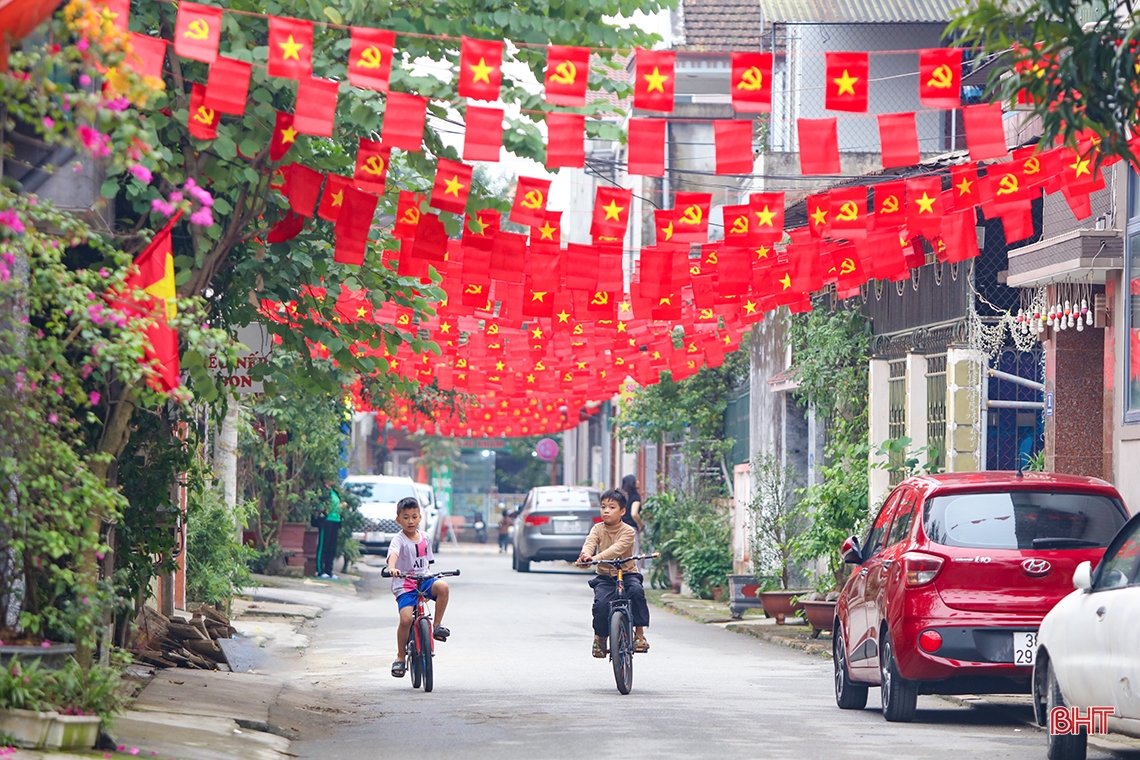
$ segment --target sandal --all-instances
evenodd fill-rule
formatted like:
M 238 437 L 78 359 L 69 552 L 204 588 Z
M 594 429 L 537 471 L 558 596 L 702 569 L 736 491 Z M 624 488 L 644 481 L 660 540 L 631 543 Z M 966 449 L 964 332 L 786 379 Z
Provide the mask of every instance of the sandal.
M 594 658 L 603 659 L 607 656 L 607 652 L 601 643 L 595 640 L 592 646 L 592 655 Z
M 450 635 L 450 631 L 445 627 L 436 627 L 433 636 L 436 641 L 446 642 Z
M 406 666 L 405 661 L 401 660 L 393 662 L 391 669 L 391 674 L 393 677 L 400 678 L 404 677 L 406 673 Z
M 642 637 L 634 638 L 634 653 L 647 653 L 649 650 L 649 644 L 646 639 Z

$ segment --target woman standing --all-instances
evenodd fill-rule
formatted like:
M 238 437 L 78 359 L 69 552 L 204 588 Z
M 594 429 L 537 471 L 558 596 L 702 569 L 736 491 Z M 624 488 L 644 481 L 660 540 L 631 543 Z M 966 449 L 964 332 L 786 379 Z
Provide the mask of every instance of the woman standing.
M 623 477 L 620 489 L 625 493 L 629 507 L 623 516 L 623 521 L 636 529 L 638 535 L 635 541 L 634 554 L 640 554 L 640 538 L 641 532 L 644 528 L 644 522 L 640 519 L 641 496 L 637 488 L 636 475 L 631 474 Z

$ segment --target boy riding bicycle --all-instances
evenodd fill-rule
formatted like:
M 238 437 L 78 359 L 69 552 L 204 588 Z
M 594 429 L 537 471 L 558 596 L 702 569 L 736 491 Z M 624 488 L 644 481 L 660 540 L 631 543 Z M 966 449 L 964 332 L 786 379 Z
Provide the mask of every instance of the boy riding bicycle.
M 626 508 L 626 497 L 620 490 L 609 490 L 601 495 L 601 510 L 602 522 L 594 525 L 584 544 L 578 559 L 579 563 L 627 557 L 633 554 L 637 530 L 622 521 Z M 610 602 L 616 597 L 616 569 L 606 565 L 597 565 L 596 575 L 589 583 L 595 594 L 592 611 L 595 636 L 591 651 L 595 658 L 604 658 L 606 654 L 606 638 L 609 633 Z M 649 651 L 649 645 L 644 635 L 644 627 L 649 626 L 649 612 L 643 588 L 643 575 L 637 571 L 636 563 L 632 560 L 622 565 L 626 594 L 631 601 L 632 622 L 635 627 L 634 640 L 635 651 L 641 653 Z
M 414 497 L 407 497 L 398 501 L 396 521 L 402 529 L 402 533 L 396 535 L 389 546 L 387 557 L 387 566 L 392 578 L 392 589 L 397 601 L 400 619 L 397 635 L 398 641 L 397 658 L 392 665 L 391 672 L 394 677 L 404 677 L 406 670 L 405 653 L 413 618 L 413 611 L 418 599 L 417 588 L 422 588 L 426 596 L 435 600 L 435 617 L 434 640 L 442 642 L 446 641 L 451 631 L 441 626 L 449 595 L 449 587 L 445 581 L 432 578 L 422 582 L 401 576 L 427 574 L 434 559 L 429 538 L 418 530 L 420 519 L 420 505 Z

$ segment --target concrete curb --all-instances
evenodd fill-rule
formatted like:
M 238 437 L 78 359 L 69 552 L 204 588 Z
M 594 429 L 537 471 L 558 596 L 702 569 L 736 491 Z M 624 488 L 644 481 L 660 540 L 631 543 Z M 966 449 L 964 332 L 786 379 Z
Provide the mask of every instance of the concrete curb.
M 801 640 L 796 638 L 777 635 L 769 631 L 765 627 L 740 623 L 731 623 L 724 627 L 731 632 L 753 636 L 767 642 L 777 644 L 813 655 L 828 658 L 832 656 L 830 645 L 818 640 Z

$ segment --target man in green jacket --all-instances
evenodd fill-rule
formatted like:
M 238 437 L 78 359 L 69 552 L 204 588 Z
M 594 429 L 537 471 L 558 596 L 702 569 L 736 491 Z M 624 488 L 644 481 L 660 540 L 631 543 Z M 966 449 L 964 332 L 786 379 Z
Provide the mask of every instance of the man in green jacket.
M 332 486 L 330 481 L 326 480 L 324 484 L 329 493 L 328 505 L 322 525 L 318 545 L 317 558 L 319 577 L 337 579 L 333 571 L 333 564 L 337 553 L 338 535 L 341 522 L 341 500 L 338 493 Z

